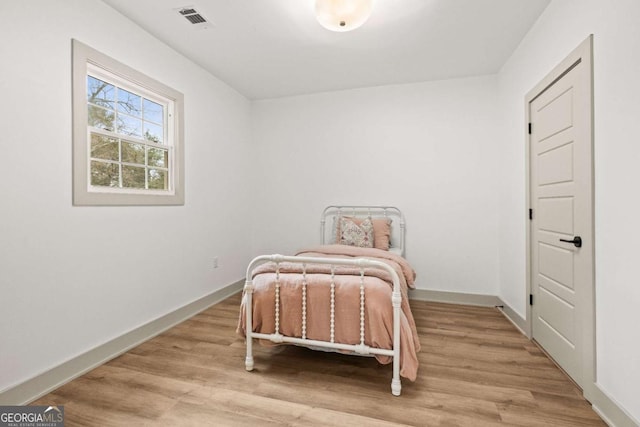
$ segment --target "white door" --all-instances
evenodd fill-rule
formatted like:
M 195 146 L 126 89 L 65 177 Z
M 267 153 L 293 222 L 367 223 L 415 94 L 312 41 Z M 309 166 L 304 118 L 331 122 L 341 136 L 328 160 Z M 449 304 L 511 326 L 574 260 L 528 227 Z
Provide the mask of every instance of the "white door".
M 594 332 L 588 323 L 592 322 L 593 314 L 591 306 L 593 282 L 593 243 L 591 101 L 591 64 L 579 58 L 571 63 L 547 86 L 533 96 L 528 105 L 530 122 L 529 155 L 531 226 L 530 232 L 531 300 L 532 336 L 545 350 L 573 379 L 578 385 L 582 386 L 586 348 L 585 330 Z

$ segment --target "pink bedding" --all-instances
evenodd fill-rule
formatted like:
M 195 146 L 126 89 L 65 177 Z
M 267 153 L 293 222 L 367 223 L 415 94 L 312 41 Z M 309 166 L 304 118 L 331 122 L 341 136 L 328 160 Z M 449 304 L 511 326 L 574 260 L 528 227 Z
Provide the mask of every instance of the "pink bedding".
M 408 303 L 407 288 L 414 288 L 415 272 L 405 259 L 395 254 L 378 249 L 362 248 L 340 245 L 325 245 L 298 252 L 301 256 L 342 258 L 363 257 L 381 261 L 392 267 L 399 275 L 402 294 L 401 315 L 401 340 L 400 375 L 410 380 L 415 381 L 418 367 L 417 353 L 420 347 L 414 320 Z M 365 344 L 378 348 L 391 349 L 393 342 L 393 310 L 391 302 L 392 283 L 388 273 L 381 269 L 367 268 L 365 272 Z M 348 344 L 360 344 L 360 269 L 352 267 L 335 267 L 336 302 L 335 307 L 335 341 Z M 307 274 L 307 339 L 329 341 L 330 307 L 330 265 L 308 264 L 306 268 Z M 280 331 L 284 336 L 302 337 L 302 265 L 293 263 L 280 263 Z M 275 264 L 267 263 L 257 267 L 253 272 L 254 283 L 253 304 L 253 332 L 273 333 L 275 329 Z M 244 297 L 237 332 L 245 336 Z M 377 355 L 379 363 L 391 363 L 392 357 Z M 272 345 L 269 340 L 263 344 Z

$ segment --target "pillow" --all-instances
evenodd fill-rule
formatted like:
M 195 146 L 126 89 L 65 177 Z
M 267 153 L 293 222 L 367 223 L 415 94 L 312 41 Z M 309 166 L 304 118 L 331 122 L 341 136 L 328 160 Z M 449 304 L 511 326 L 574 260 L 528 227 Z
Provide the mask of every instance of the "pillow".
M 340 240 L 339 231 L 339 222 L 342 217 L 343 216 L 333 216 L 332 220 L 332 227 L 331 232 L 329 236 L 330 238 L 328 243 L 331 244 L 339 244 Z
M 344 217 L 342 217 L 339 224 L 340 236 L 339 244 L 346 245 L 367 248 L 373 248 L 374 238 L 373 225 L 370 219 L 366 219 L 359 224 L 352 220 Z
M 352 221 L 357 225 L 361 225 L 366 220 L 371 222 L 373 226 L 373 247 L 379 249 L 388 251 L 390 247 L 391 225 L 392 220 L 389 218 L 370 218 L 362 219 L 351 217 L 340 217 L 340 220 L 345 219 Z M 340 243 L 340 226 L 341 222 L 337 221 L 335 237 L 336 235 L 336 243 Z
M 372 221 L 374 232 L 374 247 L 380 249 L 388 251 L 390 247 L 391 225 L 391 218 L 373 218 Z

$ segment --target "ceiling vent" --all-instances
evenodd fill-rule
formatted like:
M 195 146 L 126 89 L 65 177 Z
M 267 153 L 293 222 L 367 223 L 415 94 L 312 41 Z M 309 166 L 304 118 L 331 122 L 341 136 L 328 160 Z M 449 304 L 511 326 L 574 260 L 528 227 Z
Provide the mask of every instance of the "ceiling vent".
M 195 8 L 189 6 L 178 9 L 178 13 L 186 19 L 192 24 L 206 27 L 210 24 L 205 17 L 200 14 Z

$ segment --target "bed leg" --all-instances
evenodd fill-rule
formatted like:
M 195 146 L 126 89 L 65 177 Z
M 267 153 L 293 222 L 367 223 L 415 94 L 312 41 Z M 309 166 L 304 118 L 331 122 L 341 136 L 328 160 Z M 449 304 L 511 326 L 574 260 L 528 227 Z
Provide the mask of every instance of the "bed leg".
M 396 379 L 394 378 L 391 383 L 391 387 L 392 393 L 394 396 L 400 396 L 401 392 L 401 383 L 399 379 Z
M 252 310 L 252 302 L 253 284 L 251 280 L 246 280 L 244 288 L 245 293 L 244 297 L 246 298 L 245 303 L 245 319 L 246 323 L 245 327 L 246 331 L 246 350 L 245 367 L 247 371 L 252 371 L 254 367 L 254 361 L 252 355 L 252 338 L 251 334 L 253 329 Z
M 252 371 L 254 367 L 254 361 L 252 356 L 248 354 L 245 360 L 245 367 L 247 371 Z
M 394 290 L 392 295 L 393 315 L 394 322 L 393 329 L 393 350 L 394 354 L 393 359 L 393 376 L 391 384 L 392 394 L 395 396 L 399 396 L 401 392 L 400 369 L 400 314 L 402 297 L 397 280 L 394 280 Z

